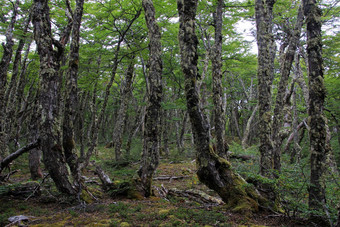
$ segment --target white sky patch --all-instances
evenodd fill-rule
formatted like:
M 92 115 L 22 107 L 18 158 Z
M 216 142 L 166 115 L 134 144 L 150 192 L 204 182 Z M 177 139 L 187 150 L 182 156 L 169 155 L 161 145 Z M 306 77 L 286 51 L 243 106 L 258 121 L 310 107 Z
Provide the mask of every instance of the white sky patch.
M 235 27 L 236 27 L 237 33 L 241 34 L 241 35 L 244 39 L 244 40 L 252 43 L 251 46 L 251 50 L 250 48 L 251 53 L 256 54 L 257 54 L 258 50 L 257 47 L 256 36 L 255 38 L 252 32 L 256 27 L 255 22 L 253 22 L 242 19 L 238 22 L 237 23 Z

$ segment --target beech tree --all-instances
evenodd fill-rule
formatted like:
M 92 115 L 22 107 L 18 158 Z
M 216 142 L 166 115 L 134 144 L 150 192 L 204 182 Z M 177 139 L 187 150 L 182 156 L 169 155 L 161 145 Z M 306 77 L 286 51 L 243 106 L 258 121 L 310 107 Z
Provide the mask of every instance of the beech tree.
M 75 194 L 76 190 L 68 179 L 69 175 L 63 153 L 60 132 L 60 124 L 58 123 L 59 107 L 60 83 L 59 73 L 61 57 L 62 57 L 64 49 L 64 45 L 66 41 L 65 37 L 61 37 L 61 43 L 53 38 L 51 28 L 51 21 L 50 23 L 48 0 L 35 0 L 32 10 L 32 21 L 34 28 L 34 38 L 36 42 L 38 51 L 40 58 L 40 70 L 41 84 L 40 97 L 39 99 L 41 107 L 41 119 L 40 136 L 43 155 L 43 161 L 58 189 L 58 190 L 67 194 Z
M 259 114 L 260 119 L 259 126 L 259 134 L 260 144 L 259 148 L 260 156 L 260 170 L 262 175 L 266 176 L 270 176 L 273 168 L 273 163 L 272 159 L 273 153 L 273 144 L 271 139 L 272 123 L 271 100 L 272 92 L 272 88 L 271 88 L 274 76 L 274 62 L 276 50 L 276 47 L 272 31 L 273 23 L 272 25 L 273 15 L 273 7 L 275 3 L 275 0 L 261 1 L 263 0 L 255 0 L 255 10 L 257 34 L 258 56 L 258 92 Z
M 323 112 L 324 110 L 324 102 L 326 93 L 324 83 L 322 47 L 321 34 L 321 11 L 315 0 L 303 0 L 304 14 L 306 16 L 307 28 L 307 45 L 309 89 L 309 109 L 308 113 L 309 117 L 308 121 L 310 128 L 310 148 L 311 158 L 310 162 L 311 166 L 309 196 L 309 207 L 312 212 L 310 218 L 320 224 L 329 224 L 317 213 L 323 210 L 323 207 L 326 201 L 325 194 L 325 187 L 322 178 L 325 172 L 325 161 L 327 153 L 326 144 L 326 119 Z
M 144 138 L 143 147 L 143 152 L 141 160 L 142 162 L 138 174 L 140 177 L 143 189 L 146 197 L 151 196 L 151 183 L 153 174 L 159 163 L 159 131 L 160 133 L 159 121 L 161 105 L 162 91 L 162 77 L 161 40 L 160 42 L 161 37 L 160 28 L 156 22 L 155 11 L 152 0 L 143 0 L 142 3 L 145 13 L 145 18 L 149 32 L 149 69 L 148 76 L 149 82 L 147 102 L 148 104 L 146 109 Z
M 221 198 L 231 207 L 235 210 L 250 210 L 254 211 L 258 210 L 259 203 L 263 204 L 265 201 L 253 187 L 247 187 L 247 182 L 239 175 L 232 170 L 231 163 L 217 155 L 210 144 L 209 127 L 200 106 L 200 101 L 197 88 L 197 59 L 198 61 L 197 48 L 198 40 L 195 31 L 195 20 L 197 4 L 198 0 L 177 0 L 178 11 L 180 19 L 179 39 L 181 58 L 181 65 L 183 73 L 185 77 L 185 91 L 188 111 L 193 131 L 196 153 L 197 171 L 197 175 L 200 181 L 213 190 L 218 193 Z

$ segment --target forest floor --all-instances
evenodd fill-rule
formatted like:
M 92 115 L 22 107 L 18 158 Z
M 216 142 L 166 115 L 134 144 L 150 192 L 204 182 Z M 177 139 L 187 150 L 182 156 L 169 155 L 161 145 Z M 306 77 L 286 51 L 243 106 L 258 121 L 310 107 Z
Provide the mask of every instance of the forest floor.
M 42 193 L 38 196 L 32 196 L 28 194 L 20 196 L 1 196 L 1 188 L 6 186 L 0 184 L 0 226 L 19 226 L 8 222 L 8 218 L 12 216 L 24 215 L 30 218 L 23 226 L 148 226 L 309 226 L 305 220 L 289 218 L 282 214 L 263 212 L 252 214 L 231 213 L 222 205 L 210 205 L 193 201 L 185 197 L 174 196 L 162 197 L 158 194 L 160 188 L 168 189 L 173 188 L 180 190 L 196 189 L 216 197 L 213 192 L 199 182 L 195 173 L 195 163 L 191 157 L 186 160 L 174 161 L 167 159 L 162 159 L 154 177 L 153 185 L 154 195 L 149 198 L 130 199 L 124 198 L 111 198 L 109 194 L 101 192 L 99 185 L 100 181 L 94 173 L 94 166 L 84 173 L 88 182 L 88 186 L 97 199 L 85 205 L 75 202 L 70 202 L 56 191 L 51 180 L 47 179 L 41 184 Z M 117 184 L 134 177 L 139 166 L 138 162 L 122 167 L 116 167 L 107 159 L 103 153 L 99 153 L 96 160 Z M 11 169 L 20 168 L 19 172 L 10 177 L 9 182 L 13 185 L 24 182 L 30 182 L 27 161 L 27 154 L 23 156 L 16 160 Z

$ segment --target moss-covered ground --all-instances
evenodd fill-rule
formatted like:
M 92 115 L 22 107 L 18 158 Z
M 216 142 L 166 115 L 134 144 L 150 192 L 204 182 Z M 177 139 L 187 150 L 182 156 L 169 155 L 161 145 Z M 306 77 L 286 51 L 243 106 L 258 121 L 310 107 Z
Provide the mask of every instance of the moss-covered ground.
M 37 196 L 24 195 L 20 196 L 8 196 L 0 195 L 0 226 L 5 226 L 9 224 L 7 219 L 12 216 L 23 215 L 30 217 L 29 222 L 24 223 L 28 226 L 305 226 L 309 224 L 302 219 L 292 218 L 282 214 L 263 212 L 246 215 L 229 211 L 225 205 L 213 206 L 196 202 L 184 197 L 170 197 L 164 198 L 159 195 L 158 188 L 176 188 L 181 190 L 192 189 L 197 189 L 216 197 L 213 192 L 200 183 L 195 173 L 195 163 L 193 157 L 189 155 L 179 158 L 173 155 L 169 158 L 162 158 L 153 182 L 154 195 L 149 198 L 129 199 L 123 197 L 119 198 L 112 198 L 109 193 L 104 193 L 100 186 L 100 182 L 94 173 L 94 166 L 82 174 L 86 177 L 87 187 L 96 198 L 90 203 L 85 204 L 78 201 L 71 201 L 57 192 L 52 181 L 47 177 L 41 185 L 41 194 Z M 97 162 L 113 180 L 117 184 L 133 178 L 139 166 L 138 161 L 118 165 L 114 161 L 110 161 L 107 154 L 111 150 L 102 148 L 95 158 Z M 16 160 L 12 168 L 21 169 L 18 173 L 14 174 L 6 184 L 0 185 L 0 191 L 11 184 L 15 184 L 30 181 L 29 177 L 27 155 L 23 156 Z M 252 159 L 248 163 L 235 165 L 241 172 L 254 164 Z M 181 179 L 156 179 L 162 177 L 178 177 Z

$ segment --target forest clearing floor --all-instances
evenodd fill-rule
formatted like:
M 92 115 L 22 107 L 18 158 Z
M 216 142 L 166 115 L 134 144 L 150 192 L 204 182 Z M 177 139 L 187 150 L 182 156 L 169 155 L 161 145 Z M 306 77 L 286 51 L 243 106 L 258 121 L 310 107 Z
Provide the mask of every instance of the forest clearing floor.
M 168 159 L 162 159 L 154 177 L 153 185 L 154 195 L 149 198 L 130 199 L 124 198 L 111 198 L 109 194 L 101 191 L 99 178 L 94 174 L 94 167 L 90 167 L 85 174 L 88 188 L 97 199 L 84 205 L 78 202 L 71 202 L 56 191 L 53 182 L 47 177 L 41 185 L 41 192 L 39 196 L 31 196 L 27 194 L 19 196 L 1 196 L 1 190 L 9 185 L 0 185 L 0 226 L 20 226 L 16 224 L 10 224 L 7 219 L 12 216 L 25 215 L 30 219 L 21 226 L 146 226 L 309 226 L 305 220 L 288 218 L 282 214 L 278 214 L 265 212 L 253 214 L 232 213 L 222 205 L 211 205 L 194 201 L 185 197 L 173 196 L 161 197 L 158 189 L 166 189 L 175 188 L 179 190 L 195 189 L 211 195 L 216 196 L 213 192 L 199 182 L 195 173 L 195 162 L 191 159 L 175 162 Z M 102 153 L 96 159 L 110 177 L 118 184 L 134 177 L 139 166 L 139 162 L 131 163 L 123 166 L 112 165 L 113 161 L 105 160 Z M 16 160 L 12 168 L 19 168 L 22 170 L 10 177 L 11 186 L 21 183 L 30 181 L 27 160 L 27 156 L 23 156 Z

